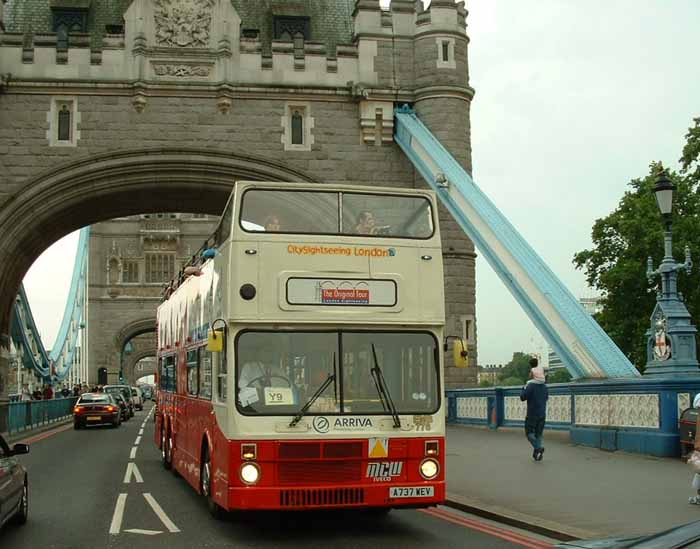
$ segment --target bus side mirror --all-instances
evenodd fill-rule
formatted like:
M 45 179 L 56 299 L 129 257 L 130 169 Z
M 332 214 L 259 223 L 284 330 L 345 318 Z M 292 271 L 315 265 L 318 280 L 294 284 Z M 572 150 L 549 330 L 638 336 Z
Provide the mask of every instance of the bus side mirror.
M 207 350 L 211 352 L 223 352 L 224 336 L 224 330 L 211 330 L 208 336 Z
M 444 344 L 444 351 L 448 351 L 448 342 L 450 339 L 454 339 L 453 346 L 453 361 L 456 368 L 468 368 L 468 346 L 466 340 L 460 338 L 455 336 L 446 336 Z

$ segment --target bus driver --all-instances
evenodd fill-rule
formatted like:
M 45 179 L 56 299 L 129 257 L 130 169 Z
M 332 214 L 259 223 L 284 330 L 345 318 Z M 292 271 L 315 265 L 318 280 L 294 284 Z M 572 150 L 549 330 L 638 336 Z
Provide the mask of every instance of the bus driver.
M 268 387 L 291 387 L 291 383 L 286 374 L 275 359 L 273 351 L 267 348 L 263 348 L 249 354 L 250 360 L 245 361 L 240 370 L 238 381 L 238 391 L 240 404 L 245 407 L 253 404 L 259 401 L 263 390 Z

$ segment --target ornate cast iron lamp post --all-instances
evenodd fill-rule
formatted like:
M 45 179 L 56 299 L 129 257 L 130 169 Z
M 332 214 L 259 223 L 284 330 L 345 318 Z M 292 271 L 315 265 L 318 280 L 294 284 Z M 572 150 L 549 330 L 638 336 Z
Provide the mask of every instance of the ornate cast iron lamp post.
M 651 326 L 647 333 L 647 363 L 644 375 L 662 375 L 667 376 L 693 374 L 700 374 L 699 364 L 697 360 L 695 335 L 697 331 L 691 321 L 691 317 L 684 304 L 682 295 L 677 292 L 678 271 L 684 269 L 689 275 L 692 268 L 690 249 L 685 246 L 685 262 L 681 264 L 674 260 L 672 250 L 672 219 L 673 195 L 676 188 L 665 172 L 662 168 L 657 177 L 654 194 L 665 225 L 664 242 L 664 257 L 657 270 L 653 270 L 653 259 L 648 257 L 647 276 L 651 285 L 657 275 L 661 280 L 661 287 L 657 294 L 657 304 L 651 316 Z

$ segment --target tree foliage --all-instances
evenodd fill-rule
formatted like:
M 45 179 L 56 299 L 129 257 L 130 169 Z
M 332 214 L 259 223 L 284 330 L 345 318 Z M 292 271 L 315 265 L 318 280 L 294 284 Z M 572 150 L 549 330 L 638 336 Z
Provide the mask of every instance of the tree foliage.
M 498 377 L 500 385 L 517 385 L 524 384 L 528 379 L 530 368 L 529 364 L 530 354 L 519 352 L 515 352 L 511 361 L 504 366 Z
M 657 208 L 653 190 L 661 165 L 655 162 L 650 165 L 650 172 L 645 178 L 632 180 L 617 209 L 606 217 L 595 222 L 592 232 L 593 248 L 575 254 L 573 262 L 576 267 L 585 271 L 588 283 L 601 293 L 603 310 L 594 316 L 601 326 L 641 372 L 646 362 L 646 331 L 650 325 L 650 316 L 655 306 L 656 292 L 660 285 L 658 277 L 649 285 L 646 275 L 647 257 L 651 254 L 655 270 L 663 258 L 663 225 Z M 700 246 L 700 118 L 696 118 L 687 135 L 679 173 L 670 172 L 669 176 L 677 187 L 674 200 L 673 225 L 673 253 L 677 261 L 684 261 L 684 247 L 689 245 L 697 261 Z M 697 320 L 700 310 L 700 288 L 696 266 L 691 276 L 679 271 L 679 290 L 684 296 L 686 305 L 692 317 Z
M 558 370 L 552 373 L 547 376 L 547 383 L 567 383 L 571 381 L 572 377 L 570 373 L 567 370 L 563 369 L 562 370 Z

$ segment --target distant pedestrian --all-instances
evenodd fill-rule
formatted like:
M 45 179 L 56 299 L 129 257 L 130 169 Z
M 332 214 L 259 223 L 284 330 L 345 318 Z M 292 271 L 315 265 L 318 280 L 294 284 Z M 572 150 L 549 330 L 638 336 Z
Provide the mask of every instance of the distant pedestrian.
M 548 396 L 548 389 L 546 385 L 544 371 L 543 367 L 538 365 L 538 358 L 532 357 L 529 362 L 530 368 L 530 378 L 522 389 L 520 397 L 521 401 L 527 401 L 527 414 L 525 420 L 525 429 L 526 437 L 533 447 L 533 451 L 532 456 L 535 461 L 541 461 L 544 453 L 543 438 L 543 434 L 546 418 L 546 411 Z
M 54 394 L 53 390 L 51 386 L 47 384 L 44 388 L 42 396 L 44 400 L 49 400 L 53 399 L 54 395 Z
M 42 400 L 42 392 L 37 386 L 32 393 L 32 399 L 35 400 Z
M 75 384 L 73 388 L 73 397 L 79 397 L 81 393 L 81 389 L 79 384 Z
M 698 427 L 700 427 L 700 412 L 696 421 L 696 430 L 694 444 L 694 450 L 688 462 L 697 471 L 697 467 L 694 463 L 697 459 L 697 453 L 700 452 L 700 434 L 698 434 Z M 696 495 L 690 497 L 688 501 L 691 504 L 700 505 L 700 473 L 695 472 L 691 482 L 691 487 L 695 490 Z M 695 397 L 693 403 L 693 408 L 700 408 L 700 392 Z
M 68 398 L 71 394 L 71 393 L 70 389 L 66 386 L 64 385 L 61 391 L 61 394 L 63 398 Z
M 28 401 L 32 400 L 32 395 L 27 384 L 24 384 L 22 388 L 21 399 L 21 401 Z

